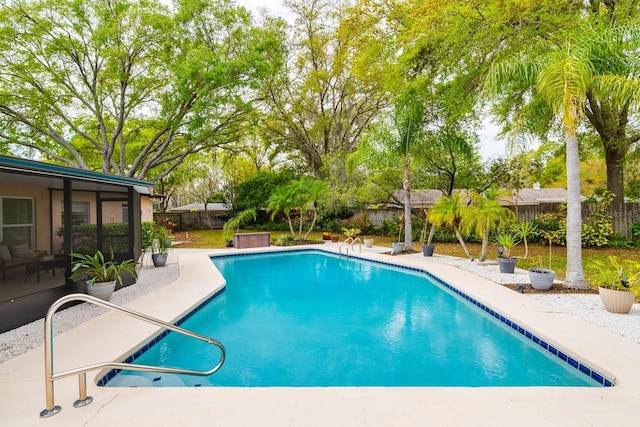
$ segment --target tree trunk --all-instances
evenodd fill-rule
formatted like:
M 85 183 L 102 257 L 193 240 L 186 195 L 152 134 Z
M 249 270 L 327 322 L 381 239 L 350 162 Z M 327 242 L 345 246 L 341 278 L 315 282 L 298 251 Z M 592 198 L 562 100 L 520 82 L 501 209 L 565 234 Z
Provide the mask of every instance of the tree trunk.
M 465 253 L 469 259 L 473 259 L 473 258 L 468 249 L 460 232 L 458 228 L 459 227 L 454 226 L 453 228 L 456 236 L 458 239 Z
M 408 156 L 405 156 L 404 163 L 404 172 L 403 187 L 405 194 L 404 210 L 405 220 L 405 240 L 404 251 L 413 251 L 412 238 L 411 206 L 410 193 L 411 195 L 411 186 L 409 166 L 409 160 Z
M 582 262 L 581 219 L 580 164 L 577 137 L 567 132 L 565 136 L 566 142 L 567 198 L 567 228 L 566 235 L 567 257 L 567 266 L 564 286 L 568 288 L 587 289 L 588 287 L 585 281 Z
M 607 181 L 607 190 L 616 195 L 609 208 L 616 214 L 622 214 L 624 211 L 624 177 L 623 179 L 624 167 L 623 162 L 626 155 L 626 146 L 624 142 L 619 143 L 612 143 L 604 144 L 605 150 Z M 623 230 L 614 230 L 617 231 L 625 231 Z
M 489 240 L 489 232 L 488 227 L 489 226 L 485 227 L 483 231 L 482 242 L 481 253 L 479 259 L 480 262 L 485 261 L 487 253 Z

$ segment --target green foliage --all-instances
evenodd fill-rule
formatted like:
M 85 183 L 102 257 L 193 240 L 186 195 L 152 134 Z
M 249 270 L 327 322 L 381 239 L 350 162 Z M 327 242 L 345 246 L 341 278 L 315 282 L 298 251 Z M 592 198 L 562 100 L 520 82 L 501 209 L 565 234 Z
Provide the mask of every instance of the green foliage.
M 347 237 L 353 237 L 357 236 L 361 233 L 361 229 L 353 227 L 349 228 L 342 228 L 342 233 Z
M 179 1 L 172 4 L 142 0 L 85 1 L 61 0 L 56 1 L 3 2 L 0 8 L 0 68 L 6 71 L 0 78 L 0 99 L 3 136 L 8 142 L 38 150 L 44 158 L 79 168 L 142 178 L 162 176 L 181 163 L 185 156 L 229 143 L 251 116 L 255 94 L 248 95 L 282 66 L 282 29 L 275 21 L 262 27 L 255 26 L 246 10 L 228 2 Z
M 152 246 L 154 237 L 154 232 L 157 225 L 154 221 L 142 221 L 141 224 L 141 246 L 143 251 L 146 251 Z
M 582 236 L 583 246 L 595 246 L 600 247 L 608 245 L 609 239 L 613 234 L 613 224 L 611 216 L 607 214 L 607 209 L 615 197 L 612 193 L 605 191 L 596 204 L 596 209 L 590 215 L 587 221 L 582 224 Z
M 496 243 L 504 248 L 504 251 L 502 255 L 505 258 L 510 258 L 511 253 L 511 249 L 519 243 L 516 234 L 503 232 L 497 234 L 494 238 L 495 243 Z
M 286 170 L 278 173 L 265 171 L 260 171 L 245 181 L 237 185 L 233 189 L 233 209 L 238 212 L 253 208 L 255 209 L 266 208 L 268 200 L 270 196 L 276 187 L 287 184 L 296 178 L 295 174 L 290 170 Z
M 285 234 L 281 234 L 276 237 L 276 238 L 272 240 L 272 244 L 276 246 L 286 246 L 294 241 L 293 237 L 291 235 Z
M 347 228 L 351 229 L 353 228 L 361 230 L 361 233 L 365 235 L 374 235 L 380 233 L 379 229 L 372 224 L 367 218 L 365 214 L 361 216 L 355 216 L 345 219 L 341 221 L 341 229 Z
M 72 231 L 72 247 L 75 252 L 88 254 L 94 253 L 98 250 L 97 245 L 97 224 L 78 224 L 73 226 Z M 127 252 L 129 250 L 128 243 L 128 223 L 107 223 L 103 225 L 103 247 L 111 250 L 117 253 Z M 61 237 L 63 236 L 63 227 L 58 229 L 56 234 Z
M 110 259 L 106 259 L 101 251 L 96 251 L 94 255 L 75 253 L 70 254 L 73 258 L 71 279 L 83 279 L 88 278 L 91 285 L 104 282 L 117 281 L 122 287 L 123 281 L 121 274 L 124 272 L 131 274 L 134 278 L 137 277 L 136 262 L 131 259 L 119 262 L 115 261 L 113 250 L 110 254 Z
M 621 260 L 616 256 L 608 256 L 608 263 L 601 260 L 595 260 L 591 265 L 597 272 L 592 276 L 596 285 L 606 288 L 611 289 L 632 291 L 638 295 L 640 294 L 640 262 L 634 259 L 629 258 Z
M 257 216 L 256 209 L 250 208 L 238 213 L 238 214 L 224 223 L 223 229 L 223 233 L 225 240 L 231 239 L 233 233 L 235 228 L 236 233 L 242 224 L 247 224 L 251 221 L 255 221 Z

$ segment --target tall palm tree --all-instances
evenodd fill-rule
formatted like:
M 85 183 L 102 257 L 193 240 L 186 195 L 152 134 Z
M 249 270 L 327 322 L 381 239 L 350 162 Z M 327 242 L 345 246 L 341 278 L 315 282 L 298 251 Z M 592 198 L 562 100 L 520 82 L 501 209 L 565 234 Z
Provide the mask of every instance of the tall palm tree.
M 544 101 L 560 119 L 563 126 L 566 149 L 567 195 L 567 268 L 564 286 L 571 288 L 587 288 L 582 263 L 580 169 L 579 151 L 576 130 L 582 119 L 588 92 L 597 86 L 598 76 L 594 70 L 602 68 L 594 66 L 598 61 L 607 62 L 606 56 L 596 56 L 597 52 L 589 48 L 589 39 L 569 40 L 560 47 L 551 47 L 548 52 L 535 58 L 521 57 L 508 61 L 493 64 L 485 82 L 487 89 L 497 95 L 503 87 L 513 84 L 531 88 L 531 95 Z
M 428 216 L 428 220 L 437 227 L 444 226 L 451 228 L 454 232 L 466 255 L 471 259 L 473 258 L 468 249 L 460 230 L 460 227 L 464 214 L 463 210 L 468 208 L 465 203 L 465 199 L 461 193 L 455 193 L 450 196 L 444 194 L 438 198 L 429 212 Z
M 463 211 L 461 226 L 464 232 L 473 232 L 482 238 L 482 247 L 479 261 L 484 261 L 486 258 L 490 235 L 497 227 L 497 225 L 516 215 L 512 211 L 502 205 L 500 201 L 509 199 L 511 195 L 508 190 L 500 190 L 497 186 L 493 186 L 481 194 L 473 192 L 469 194 L 473 203 Z

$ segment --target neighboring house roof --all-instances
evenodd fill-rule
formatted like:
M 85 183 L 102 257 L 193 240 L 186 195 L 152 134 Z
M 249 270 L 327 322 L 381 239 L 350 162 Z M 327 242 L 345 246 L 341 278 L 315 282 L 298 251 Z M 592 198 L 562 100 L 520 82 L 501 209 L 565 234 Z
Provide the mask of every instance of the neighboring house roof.
M 42 186 L 54 189 L 62 189 L 61 179 L 67 178 L 73 180 L 73 190 L 102 191 L 120 191 L 124 187 L 133 187 L 139 194 L 150 194 L 154 186 L 154 182 L 84 170 L 13 157 L 0 155 L 0 180 L 4 182 L 17 182 Z
M 513 196 L 510 201 L 504 200 L 504 205 L 538 205 L 542 203 L 558 203 L 567 201 L 567 190 L 563 188 L 524 188 L 513 192 Z M 441 190 L 431 189 L 416 189 L 411 191 L 411 204 L 413 208 L 428 208 L 432 206 L 439 197 L 443 194 Z M 404 201 L 405 195 L 403 190 L 397 190 L 394 193 L 395 198 L 402 204 Z M 454 190 L 459 191 L 467 192 L 465 190 Z M 581 200 L 585 200 L 584 195 Z
M 176 207 L 169 209 L 169 212 L 193 212 L 191 211 L 199 212 L 203 212 L 205 211 L 203 203 L 192 203 L 184 206 Z M 228 212 L 232 210 L 230 206 L 226 204 L 222 203 L 207 203 L 207 212 Z

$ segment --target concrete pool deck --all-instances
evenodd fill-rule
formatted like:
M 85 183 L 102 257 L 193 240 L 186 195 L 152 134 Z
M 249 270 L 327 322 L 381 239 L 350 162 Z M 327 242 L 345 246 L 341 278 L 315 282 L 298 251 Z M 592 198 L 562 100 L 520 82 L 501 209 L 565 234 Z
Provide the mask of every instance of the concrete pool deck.
M 0 364 L 0 413 L 3 426 L 67 426 L 148 425 L 167 426 L 192 425 L 271 426 L 400 426 L 423 425 L 452 426 L 483 425 L 533 426 L 548 425 L 579 426 L 632 426 L 640 424 L 640 345 L 568 314 L 562 313 L 534 299 L 497 285 L 493 282 L 452 266 L 425 262 L 418 257 L 385 255 L 363 249 L 362 257 L 424 269 L 442 278 L 457 288 L 564 350 L 615 381 L 615 387 L 602 388 L 562 387 L 461 387 L 439 388 L 434 387 L 220 388 L 117 388 L 95 386 L 98 371 L 87 373 L 87 392 L 95 401 L 84 408 L 73 408 L 72 404 L 78 397 L 77 376 L 55 381 L 55 404 L 62 406 L 62 411 L 53 417 L 42 419 L 38 415 L 45 406 L 43 348 L 38 348 Z M 55 372 L 104 361 L 121 359 L 156 332 L 156 327 L 112 312 L 100 316 L 56 337 L 54 342 Z M 173 321 L 224 285 L 224 280 L 204 252 L 179 256 L 180 276 L 176 281 L 126 304 L 129 308 L 166 321 Z M 310 248 L 337 252 L 339 244 L 327 244 Z M 253 252 L 257 250 L 211 250 L 211 254 Z

